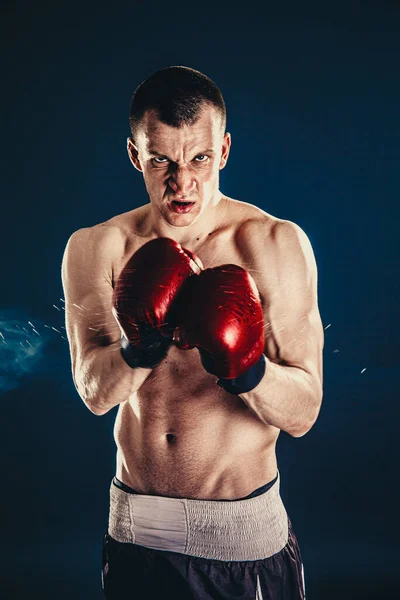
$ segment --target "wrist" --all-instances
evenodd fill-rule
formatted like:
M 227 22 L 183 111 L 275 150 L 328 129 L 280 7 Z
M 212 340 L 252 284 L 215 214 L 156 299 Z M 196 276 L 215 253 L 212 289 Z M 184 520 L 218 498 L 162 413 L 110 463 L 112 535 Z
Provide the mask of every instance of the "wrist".
M 120 353 L 127 365 L 133 369 L 138 367 L 145 368 L 154 368 L 164 359 L 167 354 L 171 342 L 166 338 L 160 336 L 151 344 L 145 348 L 140 348 L 131 344 L 125 336 L 122 336 L 120 342 Z
M 248 392 L 255 388 L 263 378 L 266 370 L 266 359 L 263 353 L 255 365 L 254 365 L 244 373 L 235 378 L 227 379 L 218 379 L 217 384 L 227 392 L 235 395 Z

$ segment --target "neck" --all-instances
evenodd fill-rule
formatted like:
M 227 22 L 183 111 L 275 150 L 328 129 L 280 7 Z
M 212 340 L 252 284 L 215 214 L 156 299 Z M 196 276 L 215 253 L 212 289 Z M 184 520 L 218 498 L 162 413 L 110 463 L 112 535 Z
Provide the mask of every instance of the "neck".
M 167 237 L 174 240 L 189 249 L 202 243 L 213 231 L 219 227 L 226 201 L 219 191 L 212 199 L 202 214 L 197 218 L 195 222 L 189 225 L 180 227 L 169 224 L 162 216 L 156 208 L 149 202 L 146 223 L 146 235 L 153 237 Z

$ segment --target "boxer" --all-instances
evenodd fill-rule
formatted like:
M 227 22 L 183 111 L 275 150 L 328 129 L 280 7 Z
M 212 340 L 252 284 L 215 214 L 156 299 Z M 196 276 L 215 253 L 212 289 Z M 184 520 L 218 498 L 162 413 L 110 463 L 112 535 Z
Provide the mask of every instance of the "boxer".
M 226 129 L 226 107 L 220 90 L 210 78 L 188 67 L 178 66 L 157 71 L 137 87 L 131 103 L 127 152 L 134 167 L 142 173 L 149 202 L 97 225 L 77 230 L 68 240 L 61 267 L 66 306 L 66 322 L 74 383 L 81 398 L 91 412 L 100 416 L 117 407 L 114 431 L 116 446 L 116 471 L 110 486 L 110 514 L 103 542 L 102 573 L 105 599 L 136 598 L 287 600 L 305 598 L 304 570 L 298 542 L 280 494 L 280 476 L 275 449 L 280 430 L 296 438 L 305 435 L 317 420 L 322 400 L 322 367 L 323 331 L 317 301 L 317 269 L 312 247 L 304 231 L 296 223 L 273 216 L 253 204 L 225 196 L 219 189 L 219 171 L 226 166 L 232 141 Z M 254 169 L 263 168 L 264 156 L 254 156 Z

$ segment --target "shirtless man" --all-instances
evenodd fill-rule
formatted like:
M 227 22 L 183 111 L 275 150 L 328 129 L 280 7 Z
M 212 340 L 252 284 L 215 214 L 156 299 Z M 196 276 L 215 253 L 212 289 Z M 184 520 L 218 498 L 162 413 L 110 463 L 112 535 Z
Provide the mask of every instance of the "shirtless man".
M 103 542 L 103 585 L 105 598 L 286 599 L 304 599 L 304 572 L 298 544 L 279 492 L 279 474 L 275 449 L 280 430 L 301 438 L 317 420 L 322 398 L 322 364 L 323 332 L 317 301 L 317 268 L 308 236 L 293 222 L 279 219 L 248 203 L 229 198 L 219 191 L 219 171 L 226 165 L 232 141 L 226 127 L 225 103 L 217 86 L 207 76 L 186 67 L 168 67 L 152 75 L 136 89 L 131 105 L 128 153 L 133 166 L 142 173 L 150 202 L 95 226 L 76 231 L 67 242 L 62 269 L 73 378 L 78 393 L 90 411 L 99 416 L 118 406 L 114 431 L 117 449 L 116 474 L 111 483 L 109 527 Z M 241 328 L 235 341 L 225 319 L 236 311 L 235 322 Z M 249 339 L 261 331 L 262 348 Z M 225 344 L 223 358 L 212 349 Z M 178 303 L 183 290 L 190 290 L 185 302 Z M 264 168 L 262 160 L 257 155 L 254 168 Z M 234 278 L 231 289 L 224 278 Z

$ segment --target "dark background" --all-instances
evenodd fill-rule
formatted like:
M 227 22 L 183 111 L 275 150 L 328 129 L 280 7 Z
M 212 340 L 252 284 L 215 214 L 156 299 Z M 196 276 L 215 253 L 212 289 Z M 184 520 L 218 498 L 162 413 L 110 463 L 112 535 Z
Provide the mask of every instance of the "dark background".
M 398 2 L 296 3 L 220 3 L 114 2 L 107 6 L 82 2 L 5 2 L 1 9 L 2 92 L 1 101 L 2 204 L 0 245 L 2 289 L 0 303 L 0 359 L 2 525 L 0 598 L 21 598 L 101 600 L 100 559 L 102 537 L 108 519 L 108 491 L 116 462 L 112 430 L 116 409 L 100 418 L 88 412 L 73 386 L 64 329 L 60 269 L 63 251 L 70 233 L 147 202 L 142 176 L 131 167 L 126 154 L 129 103 L 135 87 L 152 72 L 168 65 L 181 64 L 201 70 L 215 80 L 225 97 L 233 146 L 227 168 L 221 174 L 221 191 L 299 224 L 311 239 L 319 269 L 319 305 L 326 333 L 324 355 L 324 399 L 319 419 L 307 435 L 297 440 L 282 432 L 278 442 L 278 461 L 282 479 L 281 492 L 304 555 L 307 600 L 394 598 L 400 585 L 397 510 L 399 503 L 397 445 L 398 436 L 399 322 L 399 122 L 400 6 Z

